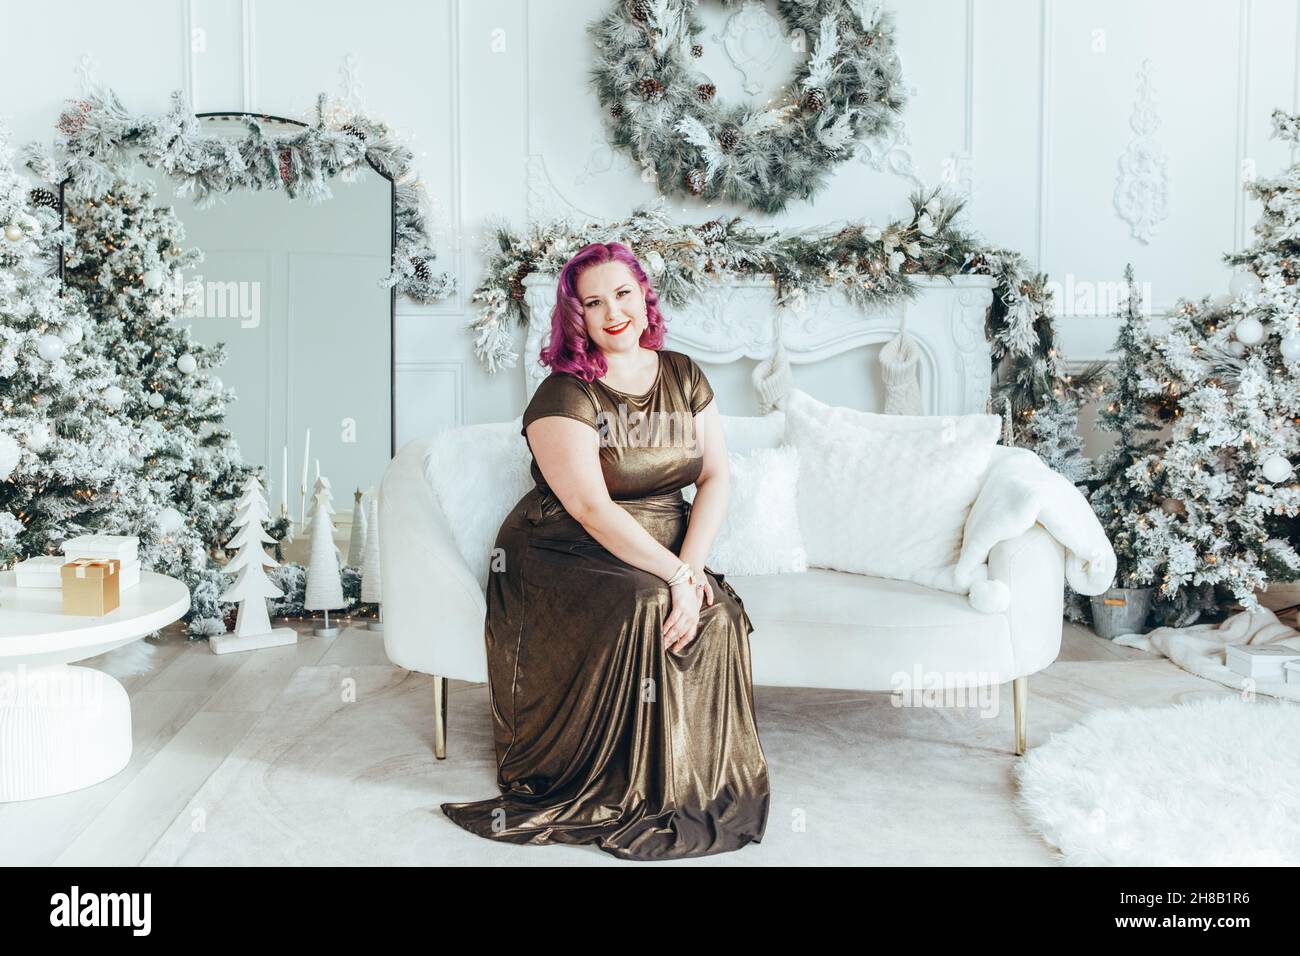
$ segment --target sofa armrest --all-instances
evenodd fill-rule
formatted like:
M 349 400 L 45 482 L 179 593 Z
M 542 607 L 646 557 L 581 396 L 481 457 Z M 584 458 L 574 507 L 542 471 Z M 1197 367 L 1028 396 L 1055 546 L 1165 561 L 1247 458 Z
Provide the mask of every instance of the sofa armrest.
M 405 445 L 387 467 L 381 485 L 379 503 L 381 579 L 385 651 L 392 662 L 406 669 L 476 682 L 487 680 L 483 632 L 486 610 L 485 597 L 477 579 L 459 552 L 448 522 L 424 474 L 429 439 L 419 439 Z
M 1059 654 L 1063 628 L 1064 594 L 1064 548 L 1042 525 L 1038 523 L 1019 536 L 998 543 L 991 550 L 988 563 L 989 579 L 1005 582 L 1011 593 L 1010 604 L 1004 613 L 1008 620 L 1015 672 L 1003 678 L 1009 680 L 1036 672 L 1052 663 Z

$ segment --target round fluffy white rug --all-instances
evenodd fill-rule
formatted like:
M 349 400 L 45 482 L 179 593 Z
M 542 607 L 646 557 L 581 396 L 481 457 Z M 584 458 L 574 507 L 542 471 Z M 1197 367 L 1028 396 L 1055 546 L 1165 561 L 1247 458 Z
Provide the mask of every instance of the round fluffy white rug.
M 1257 698 L 1252 702 L 1227 696 L 1164 708 L 1101 710 L 1035 748 L 1017 765 L 1020 807 L 1047 841 L 1061 850 L 1063 864 L 1077 865 L 1300 865 L 1300 706 Z

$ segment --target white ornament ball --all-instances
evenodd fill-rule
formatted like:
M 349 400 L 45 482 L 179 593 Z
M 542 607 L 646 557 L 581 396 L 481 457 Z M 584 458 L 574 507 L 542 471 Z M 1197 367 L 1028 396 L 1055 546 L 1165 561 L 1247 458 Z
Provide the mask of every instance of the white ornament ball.
M 1257 293 L 1262 287 L 1261 279 L 1252 271 L 1246 269 L 1235 273 L 1230 281 L 1229 288 L 1229 293 L 1234 300 L 1238 299 L 1245 295 Z
M 1281 456 L 1272 456 L 1263 463 L 1262 471 L 1265 478 L 1270 482 L 1275 484 L 1288 480 L 1292 473 L 1292 467 L 1289 461 Z
M 209 388 L 215 393 L 220 393 L 223 388 L 222 380 L 217 376 L 213 375 L 208 380 Z
M 101 393 L 101 397 L 105 404 L 112 409 L 117 409 L 121 407 L 125 399 L 125 393 L 119 386 L 113 385 L 107 388 Z
M 188 375 L 193 373 L 197 367 L 197 362 L 194 356 L 190 353 L 184 353 L 176 359 L 176 368 L 182 373 Z
M 1234 331 L 1236 339 L 1244 345 L 1248 346 L 1257 344 L 1264 339 L 1264 327 L 1255 317 L 1247 316 L 1239 321 L 1236 325 Z
M 51 362 L 55 361 L 63 355 L 66 349 L 66 344 L 62 338 L 53 334 L 44 334 L 37 340 L 37 350 L 42 359 Z
M 1171 325 L 1167 318 L 1156 316 L 1149 320 L 1147 327 L 1150 336 L 1154 338 L 1161 339 L 1168 335 L 1171 330 Z
M 23 238 L 24 233 L 21 227 L 15 223 L 10 223 L 4 227 L 4 235 L 9 241 L 16 242 Z
M 660 275 L 665 271 L 666 264 L 661 254 L 656 251 L 651 251 L 646 258 L 646 262 L 652 274 Z
M 164 398 L 160 392 L 151 392 L 147 398 L 147 402 L 150 407 L 154 409 L 160 409 L 164 404 Z
M 1239 341 L 1234 340 L 1227 344 L 1227 351 L 1234 356 L 1241 357 L 1246 353 L 1246 346 Z
M 156 268 L 151 268 L 144 271 L 142 278 L 142 282 L 147 289 L 156 290 L 162 286 L 164 279 L 162 271 Z
M 37 421 L 29 427 L 25 437 L 27 447 L 34 452 L 41 452 L 48 446 L 52 436 L 47 423 Z
M 61 329 L 59 334 L 63 341 L 69 345 L 76 345 L 82 341 L 84 334 L 82 327 L 79 323 L 74 322 L 65 326 Z
M 1291 362 L 1300 360 L 1300 335 L 1292 334 L 1283 338 L 1280 345 L 1280 350 L 1282 355 L 1285 360 Z
M 164 508 L 159 512 L 158 519 L 158 527 L 165 534 L 169 534 L 178 530 L 184 525 L 185 519 L 183 514 L 173 507 L 168 506 Z
M 8 479 L 20 460 L 22 452 L 16 440 L 6 432 L 0 432 L 0 482 Z

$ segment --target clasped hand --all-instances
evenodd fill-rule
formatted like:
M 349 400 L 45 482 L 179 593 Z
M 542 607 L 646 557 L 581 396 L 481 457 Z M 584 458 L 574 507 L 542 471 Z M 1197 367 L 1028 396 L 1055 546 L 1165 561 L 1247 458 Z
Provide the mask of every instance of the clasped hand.
M 698 573 L 702 580 L 693 586 L 688 582 L 682 582 L 669 588 L 673 608 L 664 625 L 664 645 L 671 653 L 680 653 L 697 635 L 701 607 L 711 605 L 715 598 L 706 572 L 701 569 Z

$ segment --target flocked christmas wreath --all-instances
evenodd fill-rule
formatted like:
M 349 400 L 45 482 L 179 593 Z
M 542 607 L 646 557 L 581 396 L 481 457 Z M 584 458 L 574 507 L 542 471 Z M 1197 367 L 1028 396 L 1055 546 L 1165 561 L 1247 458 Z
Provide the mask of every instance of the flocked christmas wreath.
M 612 125 L 612 141 L 653 172 L 661 192 L 738 202 L 767 213 L 780 212 L 791 198 L 810 199 L 834 164 L 850 157 L 857 141 L 890 133 L 905 99 L 891 16 L 880 0 L 779 0 L 776 7 L 793 37 L 803 36 L 808 54 L 779 102 L 761 108 L 719 101 L 715 86 L 692 63 L 705 52 L 698 39 L 703 28 L 696 14 L 697 0 L 616 0 L 613 10 L 588 28 L 599 48 L 592 80 Z

